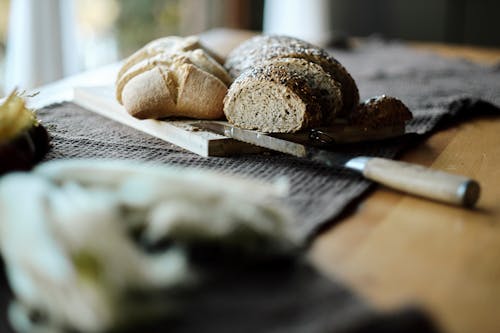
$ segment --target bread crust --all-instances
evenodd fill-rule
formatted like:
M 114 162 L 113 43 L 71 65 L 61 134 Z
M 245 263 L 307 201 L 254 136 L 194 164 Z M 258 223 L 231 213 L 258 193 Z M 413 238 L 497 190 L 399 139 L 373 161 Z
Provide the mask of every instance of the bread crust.
M 160 66 L 156 66 L 148 70 L 140 73 L 129 80 L 123 89 L 122 99 L 125 109 L 133 116 L 137 118 L 144 119 L 150 118 L 155 119 L 176 115 L 175 112 L 176 108 L 175 97 L 171 95 L 171 91 L 168 87 L 167 81 L 172 80 L 169 70 Z
M 146 59 L 165 52 L 168 51 L 186 51 L 196 49 L 201 47 L 198 37 L 192 36 L 184 38 L 176 36 L 169 36 L 153 40 L 127 58 L 124 62 L 118 74 L 118 78 L 122 77 L 126 71 L 136 64 Z
M 382 95 L 373 97 L 360 104 L 350 115 L 350 123 L 357 126 L 375 129 L 388 126 L 400 126 L 404 127 L 406 122 L 412 119 L 412 114 L 402 101 L 394 97 Z
M 180 78 L 178 88 L 178 96 L 177 109 L 178 115 L 183 115 L 194 118 L 203 119 L 217 119 L 223 117 L 223 100 L 227 91 L 227 87 L 216 77 L 201 70 L 195 66 L 187 64 L 182 66 L 179 71 Z
M 214 76 L 201 70 L 193 65 L 185 63 L 179 63 L 173 72 L 172 67 L 156 66 L 135 76 L 124 86 L 123 95 L 123 104 L 125 108 L 132 116 L 142 119 L 159 119 L 169 117 L 186 117 L 200 119 L 220 119 L 223 115 L 223 100 L 228 88 L 221 81 Z

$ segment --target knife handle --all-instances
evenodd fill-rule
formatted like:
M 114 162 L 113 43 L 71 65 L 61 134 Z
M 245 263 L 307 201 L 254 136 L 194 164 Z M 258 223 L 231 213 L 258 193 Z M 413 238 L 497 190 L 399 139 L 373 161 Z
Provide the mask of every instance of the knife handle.
M 432 199 L 446 203 L 471 207 L 475 205 L 480 195 L 480 187 L 479 183 L 472 179 L 462 176 L 448 173 L 405 162 L 391 160 L 382 158 L 358 157 L 347 162 L 346 166 L 359 171 L 367 178 L 388 187 L 419 196 Z

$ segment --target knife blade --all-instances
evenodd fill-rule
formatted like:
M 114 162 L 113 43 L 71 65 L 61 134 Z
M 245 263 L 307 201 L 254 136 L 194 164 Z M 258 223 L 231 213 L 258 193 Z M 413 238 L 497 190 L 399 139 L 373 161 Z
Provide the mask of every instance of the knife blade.
M 480 186 L 478 182 L 470 178 L 424 167 L 419 165 L 377 157 L 361 156 L 352 157 L 348 155 L 293 142 L 271 136 L 265 133 L 240 128 L 223 122 L 202 121 L 192 125 L 201 129 L 241 141 L 322 164 L 333 168 L 346 169 L 362 174 L 365 178 L 394 189 L 410 194 L 451 204 L 473 207 L 480 197 Z

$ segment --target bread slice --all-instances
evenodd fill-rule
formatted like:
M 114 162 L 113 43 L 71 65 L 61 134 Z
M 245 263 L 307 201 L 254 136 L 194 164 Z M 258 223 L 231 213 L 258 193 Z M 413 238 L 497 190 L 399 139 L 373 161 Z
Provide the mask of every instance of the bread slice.
M 319 126 L 322 120 L 321 105 L 313 93 L 313 89 L 304 77 L 295 71 L 297 64 L 293 62 L 283 62 L 279 64 L 266 63 L 253 67 L 240 75 L 231 86 L 224 101 L 224 112 L 229 122 L 243 128 L 257 130 L 270 133 L 293 133 L 309 127 Z
M 262 63 L 262 67 L 270 63 L 294 73 L 303 78 L 311 89 L 311 93 L 315 96 L 321 107 L 321 119 L 322 123 L 330 123 L 335 117 L 342 110 L 343 104 L 340 85 L 325 72 L 321 66 L 303 59 L 297 58 L 278 58 Z
M 336 81 L 341 91 L 343 107 L 341 111 L 334 114 L 335 117 L 345 117 L 359 104 L 359 91 L 353 78 L 341 64 L 325 50 L 306 42 L 296 38 L 284 36 L 269 36 L 261 35 L 250 39 L 240 45 L 229 54 L 226 60 L 225 66 L 231 76 L 236 77 L 253 66 L 271 60 L 283 58 L 296 58 L 303 59 L 318 65 Z M 325 119 L 325 121 L 333 121 L 333 119 Z

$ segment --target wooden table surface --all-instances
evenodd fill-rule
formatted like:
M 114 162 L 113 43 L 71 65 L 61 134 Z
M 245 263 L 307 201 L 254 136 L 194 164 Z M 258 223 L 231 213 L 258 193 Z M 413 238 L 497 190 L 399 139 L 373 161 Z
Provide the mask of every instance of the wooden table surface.
M 479 181 L 482 187 L 482 193 L 476 209 L 472 210 L 449 206 L 379 188 L 370 195 L 357 209 L 353 215 L 341 221 L 319 236 L 315 241 L 310 251 L 310 257 L 322 271 L 343 281 L 379 308 L 388 309 L 405 304 L 418 304 L 428 311 L 445 332 L 461 333 L 474 332 L 500 332 L 500 118 L 480 118 L 437 133 L 404 156 L 404 160 L 471 177 Z M 415 47 L 434 51 L 445 56 L 465 58 L 487 64 L 500 63 L 500 50 L 418 43 Z
M 325 273 L 341 280 L 380 309 L 389 309 L 404 304 L 419 304 L 430 313 L 445 332 L 459 333 L 478 332 L 500 332 L 500 118 L 480 118 L 437 133 L 407 154 L 401 159 L 476 178 L 481 183 L 482 193 L 477 208 L 473 210 L 454 207 L 417 198 L 381 188 L 369 195 L 351 216 L 344 219 L 327 230 L 313 242 L 309 255 L 313 262 Z M 445 56 L 466 58 L 484 63 L 500 62 L 500 49 L 491 49 L 423 43 L 414 43 L 415 48 L 431 50 Z M 34 105 L 68 97 L 60 88 L 81 84 L 109 83 L 109 69 L 84 74 L 49 85 L 41 89 L 40 99 L 34 101 Z M 242 40 L 252 35 L 247 32 L 231 32 L 219 30 L 205 35 L 207 42 L 224 54 Z

